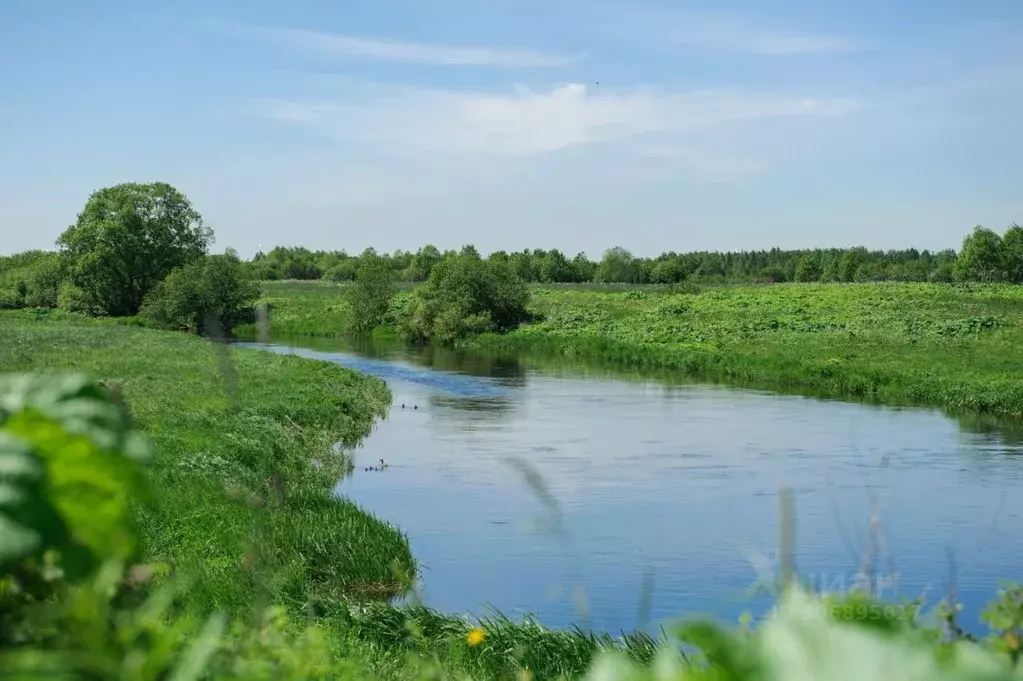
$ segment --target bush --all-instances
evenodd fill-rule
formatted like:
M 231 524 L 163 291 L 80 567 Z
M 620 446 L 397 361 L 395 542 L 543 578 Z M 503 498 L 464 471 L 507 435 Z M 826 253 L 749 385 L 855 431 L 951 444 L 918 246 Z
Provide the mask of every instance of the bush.
M 91 315 L 98 314 L 98 311 L 92 303 L 85 291 L 76 286 L 69 281 L 63 281 L 59 287 L 57 297 L 57 307 L 65 311 Z
M 337 282 L 344 281 L 352 281 L 356 279 L 359 266 L 359 262 L 355 259 L 345 259 L 332 267 L 322 276 L 325 280 Z
M 965 281 L 997 282 L 1006 280 L 1004 245 L 1001 236 L 991 230 L 978 226 L 973 232 L 964 238 L 961 252 L 956 262 L 955 270 L 958 280 Z
M 382 324 L 389 309 L 390 301 L 395 292 L 394 281 L 394 274 L 387 262 L 378 256 L 374 255 L 361 258 L 355 277 L 355 281 L 348 291 L 350 314 L 348 321 L 349 332 L 364 333 Z
M 943 262 L 934 270 L 928 275 L 928 281 L 938 283 L 952 283 L 955 279 L 955 264 L 952 262 Z
M 799 260 L 796 267 L 794 280 L 798 282 L 813 282 L 818 280 L 821 276 L 821 269 L 817 259 L 809 255 L 803 255 Z
M 0 309 L 41 308 L 51 308 L 56 306 L 59 287 L 64 277 L 64 266 L 58 253 L 41 251 L 28 251 L 26 252 L 0 258 Z
M 444 259 L 433 268 L 427 282 L 413 293 L 398 322 L 399 335 L 408 342 L 418 343 L 433 342 L 449 345 L 459 338 L 478 333 L 506 331 L 527 320 L 529 316 L 526 308 L 529 300 L 529 292 L 522 280 L 517 277 L 508 264 L 500 261 L 483 260 L 469 252 Z
M 51 308 L 57 306 L 59 289 L 64 278 L 64 268 L 59 255 L 55 253 L 47 253 L 46 255 L 38 259 L 27 272 L 24 301 L 25 307 L 46 307 Z
M 779 283 L 786 282 L 788 278 L 785 270 L 779 267 L 769 267 L 761 270 L 761 280 L 770 283 Z
M 24 305 L 24 298 L 16 291 L 0 290 L 0 310 L 9 309 L 21 309 Z
M 174 270 L 147 296 L 140 314 L 155 326 L 166 329 L 195 331 L 204 335 L 213 330 L 209 326 L 215 319 L 224 333 L 229 333 L 236 325 L 254 322 L 254 305 L 260 294 L 258 286 L 246 277 L 242 262 L 232 251 L 220 255 L 207 256 L 195 262 Z

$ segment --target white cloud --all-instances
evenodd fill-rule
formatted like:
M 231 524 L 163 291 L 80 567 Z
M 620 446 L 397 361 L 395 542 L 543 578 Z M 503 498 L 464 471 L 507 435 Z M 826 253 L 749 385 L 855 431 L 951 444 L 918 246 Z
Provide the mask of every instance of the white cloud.
M 235 31 L 296 50 L 310 51 L 341 57 L 358 57 L 388 61 L 442 65 L 481 65 L 515 67 L 552 67 L 565 66 L 579 61 L 583 55 L 569 55 L 553 54 L 523 49 L 508 49 L 492 47 L 439 45 L 343 35 L 309 30 L 259 27 L 235 27 Z
M 301 125 L 343 143 L 371 147 L 393 153 L 417 154 L 422 153 L 467 157 L 530 156 L 608 142 L 625 141 L 650 135 L 667 136 L 672 142 L 664 148 L 682 148 L 687 138 L 697 142 L 703 133 L 775 119 L 807 118 L 818 119 L 844 116 L 862 107 L 856 100 L 783 95 L 725 90 L 678 92 L 639 90 L 620 93 L 571 82 L 542 93 L 521 87 L 509 94 L 431 90 L 380 86 L 374 95 L 361 90 L 357 99 L 334 101 L 277 100 L 260 103 L 259 113 L 270 118 Z

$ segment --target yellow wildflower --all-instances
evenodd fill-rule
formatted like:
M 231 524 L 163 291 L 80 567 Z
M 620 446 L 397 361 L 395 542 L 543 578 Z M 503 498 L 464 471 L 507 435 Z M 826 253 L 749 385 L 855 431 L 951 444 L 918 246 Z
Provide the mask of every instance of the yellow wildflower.
M 482 642 L 484 638 L 484 632 L 482 628 L 476 627 L 467 632 L 466 640 L 469 646 L 475 646 Z

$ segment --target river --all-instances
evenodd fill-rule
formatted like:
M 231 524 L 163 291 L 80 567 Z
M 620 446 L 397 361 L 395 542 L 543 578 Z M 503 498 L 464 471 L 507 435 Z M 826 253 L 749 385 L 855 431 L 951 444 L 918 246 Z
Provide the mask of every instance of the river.
M 846 590 L 870 574 L 881 596 L 892 601 L 922 596 L 931 607 L 953 588 L 965 607 L 963 627 L 979 631 L 979 610 L 994 594 L 1000 578 L 1018 578 L 1023 552 L 1023 442 L 1019 430 L 977 419 L 957 420 L 933 409 L 897 408 L 690 383 L 669 375 L 637 376 L 567 361 L 488 357 L 462 352 L 307 340 L 243 345 L 330 361 L 385 379 L 394 395 L 390 412 L 355 453 L 355 473 L 340 482 L 337 491 L 407 532 L 414 555 L 423 564 L 422 599 L 442 611 L 485 615 L 492 606 L 514 619 L 533 612 L 549 627 L 578 626 L 611 631 L 652 628 L 682 616 L 708 614 L 733 623 L 744 610 L 762 614 L 770 604 L 770 593 L 757 587 L 777 576 L 781 487 L 792 489 L 795 511 L 795 569 L 815 589 Z M 383 458 L 387 468 L 365 471 Z

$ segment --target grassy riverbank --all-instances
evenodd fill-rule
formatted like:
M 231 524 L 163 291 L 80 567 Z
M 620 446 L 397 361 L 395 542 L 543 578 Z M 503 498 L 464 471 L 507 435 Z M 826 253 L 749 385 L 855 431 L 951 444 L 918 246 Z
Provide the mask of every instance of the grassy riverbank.
M 189 335 L 155 331 L 57 313 L 0 313 L 0 371 L 81 372 L 118 388 L 137 423 L 155 443 L 156 459 L 149 469 L 149 497 L 137 500 L 136 515 L 146 560 L 164 564 L 167 574 L 196 576 L 184 598 L 192 610 L 228 612 L 235 624 L 208 657 L 211 678 L 544 679 L 581 677 L 602 650 L 623 650 L 647 666 L 660 647 L 647 636 L 629 636 L 623 642 L 602 634 L 551 630 L 498 618 L 476 624 L 422 607 L 392 607 L 372 597 L 401 587 L 411 576 L 415 566 L 401 531 L 328 494 L 348 461 L 332 447 L 338 440 L 350 445 L 365 435 L 389 399 L 384 384 L 333 365 L 286 356 L 227 349 Z M 752 660 L 776 649 L 744 634 L 732 635 L 702 623 L 678 633 L 707 650 L 714 669 L 702 673 L 691 667 L 686 678 L 788 678 L 792 659 L 764 659 L 785 673 L 766 677 L 751 666 L 733 667 L 740 650 Z M 864 621 L 871 631 L 885 631 L 890 640 L 873 642 L 872 656 L 906 636 L 900 659 L 934 655 L 920 645 L 938 635 L 933 629 L 902 628 L 900 611 L 891 606 L 858 605 L 828 612 L 832 620 Z M 760 637 L 779 632 L 807 637 L 806 617 L 826 614 L 805 612 L 759 630 Z M 853 630 L 835 628 L 826 639 L 807 638 L 806 643 L 839 658 L 840 636 L 857 639 Z M 251 617 L 267 605 L 284 606 L 291 623 L 274 614 L 253 626 Z M 640 678 L 614 663 L 595 678 Z M 1016 634 L 1014 629 L 995 631 L 993 649 Z M 103 622 L 104 613 L 88 611 L 86 622 Z M 1005 665 L 1004 658 L 992 657 L 989 666 Z M 822 618 L 813 630 L 831 627 Z
M 318 596 L 401 591 L 413 576 L 415 565 L 403 533 L 342 499 L 334 499 L 330 493 L 348 461 L 331 450 L 336 441 L 351 447 L 364 437 L 390 401 L 384 382 L 333 366 L 289 357 L 230 350 L 221 358 L 212 344 L 192 336 L 86 321 L 34 321 L 8 313 L 0 324 L 0 368 L 4 371 L 80 371 L 95 379 L 119 383 L 137 424 L 152 438 L 159 455 L 150 471 L 152 500 L 137 513 L 148 559 L 196 572 L 197 597 L 210 608 L 247 608 L 262 589 L 271 600 L 301 603 Z M 265 490 L 268 478 L 279 481 L 281 503 L 258 512 L 244 499 Z M 257 559 L 274 568 L 272 584 L 257 585 L 244 563 Z
M 466 344 L 481 349 L 589 358 L 621 366 L 674 370 L 690 376 L 764 388 L 792 389 L 829 396 L 937 406 L 951 410 L 1023 415 L 1023 386 L 1013 377 L 1023 370 L 1023 290 L 1019 286 L 882 283 L 868 284 L 799 284 L 707 287 L 680 294 L 664 287 L 609 291 L 578 287 L 533 288 L 531 307 L 540 320 L 508 334 L 477 337 Z M 274 283 L 265 285 L 265 297 L 275 305 L 271 320 L 273 334 L 334 336 L 341 332 L 345 311 L 341 287 L 322 284 Z
M 153 441 L 157 457 L 149 469 L 149 497 L 136 506 L 135 517 L 143 543 L 143 559 L 174 575 L 192 577 L 186 604 L 201 612 L 220 611 L 245 619 L 267 605 L 282 605 L 300 622 L 309 617 L 320 627 L 337 669 L 358 669 L 358 678 L 412 678 L 422 673 L 470 673 L 476 679 L 509 678 L 520 668 L 531 668 L 538 678 L 581 675 L 600 650 L 620 647 L 639 659 L 650 659 L 656 642 L 645 636 L 632 636 L 624 645 L 605 635 L 555 631 L 499 618 L 481 623 L 486 645 L 469 646 L 466 639 L 473 622 L 420 607 L 391 607 L 377 597 L 404 590 L 414 575 L 416 565 L 401 531 L 330 492 L 350 463 L 334 444 L 342 441 L 346 453 L 366 434 L 390 402 L 384 383 L 334 365 L 281 355 L 225 348 L 191 335 L 151 330 L 52 311 L 0 312 L 0 372 L 78 372 L 119 387 L 136 423 Z

